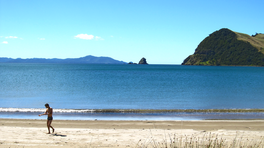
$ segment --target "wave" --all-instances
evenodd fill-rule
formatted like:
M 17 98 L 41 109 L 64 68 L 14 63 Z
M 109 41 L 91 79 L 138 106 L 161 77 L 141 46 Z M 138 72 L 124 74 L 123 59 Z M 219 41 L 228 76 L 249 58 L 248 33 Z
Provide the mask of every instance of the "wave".
M 62 113 L 203 113 L 201 112 L 208 113 L 218 113 L 216 112 L 223 113 L 237 113 L 242 112 L 240 113 L 247 112 L 259 112 L 264 113 L 264 109 L 166 109 L 162 110 L 154 109 L 53 109 L 53 112 Z M 30 108 L 0 108 L 0 112 L 45 112 L 46 109 Z
M 43 109 L 29 108 L 0 108 L 0 112 L 45 112 L 46 110 L 47 109 Z M 85 109 L 53 109 L 53 112 L 64 113 L 79 113 L 92 112 L 95 110 Z

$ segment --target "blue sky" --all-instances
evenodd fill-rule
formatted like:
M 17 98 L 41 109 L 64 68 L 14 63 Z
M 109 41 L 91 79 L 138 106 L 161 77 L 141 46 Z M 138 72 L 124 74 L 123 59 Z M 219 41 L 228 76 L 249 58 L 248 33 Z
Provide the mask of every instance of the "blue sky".
M 264 4 L 264 0 L 166 0 L 0 0 L 0 57 L 19 58 L 76 58 L 88 55 L 109 57 L 127 62 L 138 62 L 142 57 L 146 58 L 148 63 L 153 64 L 181 64 L 186 57 L 194 53 L 195 49 L 203 39 L 213 32 L 222 28 L 228 28 L 234 31 L 244 33 L 251 35 L 257 33 L 264 33 L 264 21 L 262 12 Z

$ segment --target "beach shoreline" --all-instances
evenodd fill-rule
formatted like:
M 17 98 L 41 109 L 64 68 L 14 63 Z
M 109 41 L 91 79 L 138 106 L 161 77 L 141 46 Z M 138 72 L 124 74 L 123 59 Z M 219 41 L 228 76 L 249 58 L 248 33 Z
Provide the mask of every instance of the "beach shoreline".
M 16 119 L 0 119 L 1 132 L 0 143 L 0 147 L 53 147 L 137 147 L 142 146 L 149 147 L 153 146 L 153 141 L 160 142 L 164 141 L 164 139 L 171 140 L 169 137 L 175 136 L 182 137 L 203 137 L 209 133 L 216 136 L 220 136 L 228 140 L 236 137 L 240 137 L 244 139 L 260 140 L 264 134 L 264 120 L 210 120 L 188 121 L 157 121 L 145 120 L 139 121 L 95 120 L 54 120 L 52 124 L 55 129 L 55 134 L 46 134 L 47 130 L 46 125 L 46 120 Z
M 107 120 L 105 121 L 112 120 L 124 120 L 128 121 L 135 120 L 139 121 L 146 120 L 153 120 L 162 121 L 160 120 L 168 121 L 172 120 L 173 121 L 179 121 L 186 120 L 184 121 L 201 120 L 264 120 L 264 115 L 262 111 L 260 111 L 264 109 L 244 109 L 242 112 L 241 109 L 233 110 L 230 112 L 224 112 L 228 110 L 221 110 L 218 112 L 216 112 L 220 110 L 206 110 L 209 112 L 200 112 L 198 109 L 197 112 L 167 112 L 154 110 L 150 110 L 154 112 L 145 112 L 141 110 L 133 110 L 139 112 L 130 112 L 129 110 L 125 111 L 120 110 L 115 112 L 105 112 L 103 111 L 87 112 L 87 110 L 57 109 L 56 111 L 54 108 L 54 114 L 55 120 Z M 37 109 L 15 108 L 0 108 L 0 119 L 46 119 L 46 117 L 38 117 L 37 114 L 41 114 L 46 111 L 43 109 Z M 258 110 L 259 112 L 255 111 Z

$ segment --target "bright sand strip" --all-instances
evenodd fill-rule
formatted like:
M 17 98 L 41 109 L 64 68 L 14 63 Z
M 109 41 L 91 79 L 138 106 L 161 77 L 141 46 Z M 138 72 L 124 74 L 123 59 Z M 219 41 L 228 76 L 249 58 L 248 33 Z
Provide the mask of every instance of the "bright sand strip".
M 16 148 L 29 147 L 67 147 L 65 148 L 76 147 L 84 148 L 93 147 L 155 147 L 153 146 L 161 147 L 166 141 L 169 145 L 175 136 L 179 139 L 186 139 L 190 141 L 190 138 L 193 137 L 192 141 L 198 138 L 204 140 L 210 137 L 216 137 L 224 139 L 228 142 L 232 142 L 234 138 L 248 140 L 248 141 L 261 139 L 264 134 L 264 120 L 214 120 L 192 121 L 62 121 L 54 120 L 52 124 L 55 129 L 55 134 L 47 134 L 46 120 L 31 120 L 9 119 L 0 119 L 0 147 L 12 147 Z

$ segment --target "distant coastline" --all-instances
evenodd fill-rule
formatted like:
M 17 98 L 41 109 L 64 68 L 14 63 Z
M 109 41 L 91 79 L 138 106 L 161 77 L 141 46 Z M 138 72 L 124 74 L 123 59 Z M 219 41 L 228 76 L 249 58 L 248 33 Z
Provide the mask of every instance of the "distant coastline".
M 42 58 L 30 58 L 24 59 L 20 58 L 14 59 L 12 58 L 0 57 L 0 63 L 66 63 L 87 64 L 127 64 L 127 63 L 122 61 L 116 60 L 112 58 L 108 57 L 97 57 L 90 55 L 87 56 L 78 58 L 70 58 L 62 59 L 54 58 L 50 59 Z

